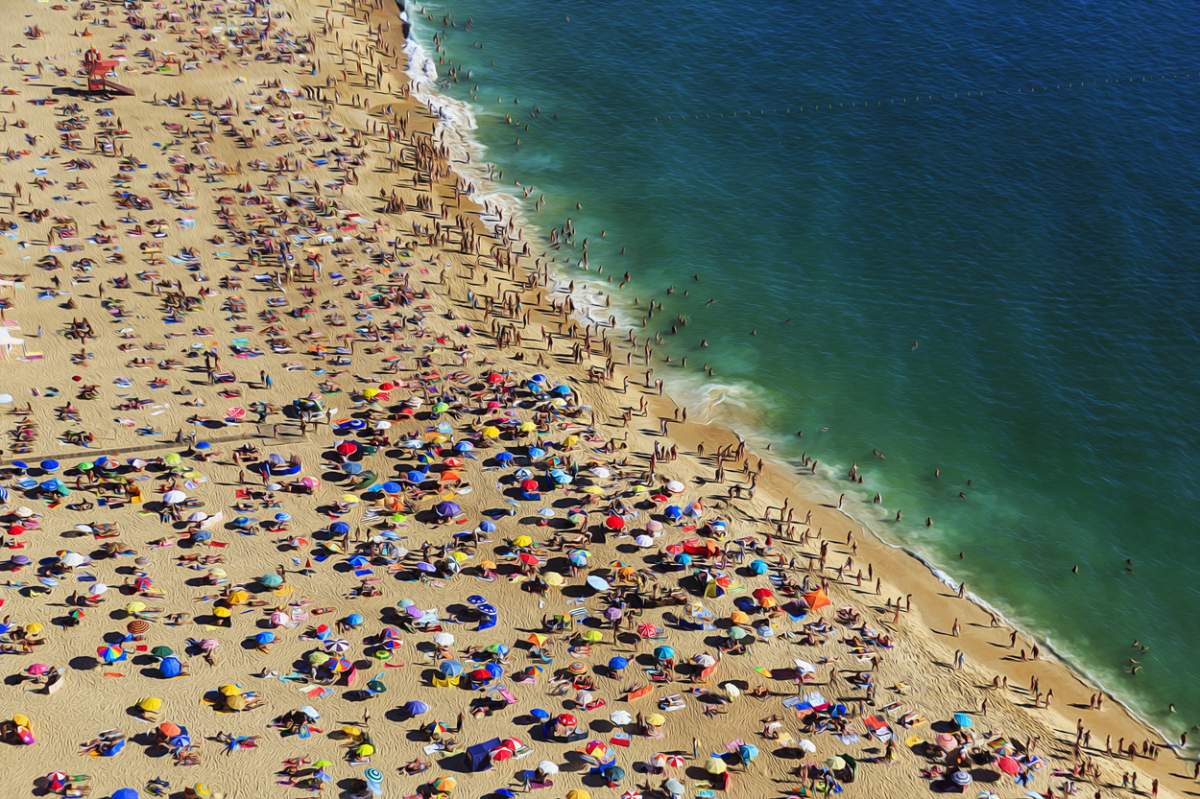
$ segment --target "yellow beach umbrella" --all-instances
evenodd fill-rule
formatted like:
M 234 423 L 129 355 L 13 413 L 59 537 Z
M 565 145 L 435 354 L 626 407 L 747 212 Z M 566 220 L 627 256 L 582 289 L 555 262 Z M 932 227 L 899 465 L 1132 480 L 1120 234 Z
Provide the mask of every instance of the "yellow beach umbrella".
M 140 699 L 137 705 L 139 710 L 146 712 L 157 712 L 162 708 L 163 700 L 157 697 L 148 697 Z
M 523 548 L 532 546 L 533 540 L 531 536 L 522 534 L 524 535 L 517 536 L 513 541 L 514 546 Z

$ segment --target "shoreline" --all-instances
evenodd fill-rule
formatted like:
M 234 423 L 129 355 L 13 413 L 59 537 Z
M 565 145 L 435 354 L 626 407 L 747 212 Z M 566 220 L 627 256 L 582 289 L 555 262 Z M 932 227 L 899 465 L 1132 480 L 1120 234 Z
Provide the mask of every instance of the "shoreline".
M 1031 633 L 1026 625 L 1018 626 L 1006 613 L 978 594 L 967 590 L 964 597 L 980 610 L 999 619 L 1002 627 L 1017 631 L 1021 641 L 1036 644 L 1043 653 L 1042 662 L 1057 664 L 1078 684 L 1101 692 L 1123 712 L 1133 724 L 1149 731 L 1182 760 L 1195 760 L 1150 718 L 1110 688 L 1079 659 L 1063 653 L 1047 633 Z M 482 157 L 487 151 L 474 137 L 475 111 L 469 103 L 446 96 L 436 85 L 438 75 L 436 62 L 417 38 L 418 23 L 412 22 L 407 37 L 413 50 L 424 58 L 423 67 L 409 68 L 406 73 L 414 77 L 419 74 L 427 80 L 423 90 L 432 102 L 448 102 L 468 108 L 469 122 L 453 118 L 440 120 L 439 127 L 466 126 L 454 131 L 476 157 Z M 830 474 L 811 476 L 803 474 L 786 458 L 767 451 L 765 459 L 796 487 L 798 493 L 818 501 L 831 499 L 841 491 L 854 492 L 854 503 L 866 507 L 866 494 L 836 477 L 837 469 L 827 464 L 822 467 Z M 871 536 L 881 545 L 902 555 L 940 585 L 956 592 L 961 584 L 947 569 L 937 564 L 935 557 L 888 535 L 873 524 L 844 509 L 842 514 L 848 522 Z M 762 459 L 764 443 L 784 443 L 781 433 L 751 424 L 749 433 L 744 433 L 721 417 L 723 396 L 705 406 L 705 412 L 712 415 L 702 424 L 726 432 L 751 444 L 753 453 Z M 462 175 L 472 181 L 489 182 L 496 188 L 491 192 L 479 192 L 472 199 L 481 204 L 498 196 L 511 198 L 517 227 L 535 231 L 523 239 L 544 245 L 545 238 L 521 211 L 525 202 L 485 175 L 469 172 Z M 598 288 L 593 296 L 604 296 L 613 300 L 612 311 L 618 317 L 613 331 L 639 331 L 628 316 L 623 321 L 619 295 Z M 687 368 L 676 365 L 664 375 L 667 402 L 675 405 L 672 384 L 682 379 L 703 379 L 699 373 L 677 374 Z M 550 266 L 550 277 L 560 287 L 580 279 L 553 273 L 557 266 Z M 606 327 L 607 321 L 593 318 L 581 307 L 575 313 L 584 321 Z M 621 337 L 618 345 L 628 349 L 627 342 Z M 754 384 L 745 384 L 745 390 L 755 391 Z

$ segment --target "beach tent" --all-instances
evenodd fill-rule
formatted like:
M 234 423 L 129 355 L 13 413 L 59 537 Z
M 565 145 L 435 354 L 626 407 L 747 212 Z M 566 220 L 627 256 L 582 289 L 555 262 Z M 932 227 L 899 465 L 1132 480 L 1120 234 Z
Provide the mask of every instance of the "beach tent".
M 824 589 L 820 588 L 804 594 L 803 599 L 810 610 L 815 611 L 832 604 Z
M 501 746 L 501 739 L 494 738 L 488 741 L 471 746 L 466 750 L 467 766 L 471 772 L 483 771 L 491 768 L 491 760 L 490 753 Z

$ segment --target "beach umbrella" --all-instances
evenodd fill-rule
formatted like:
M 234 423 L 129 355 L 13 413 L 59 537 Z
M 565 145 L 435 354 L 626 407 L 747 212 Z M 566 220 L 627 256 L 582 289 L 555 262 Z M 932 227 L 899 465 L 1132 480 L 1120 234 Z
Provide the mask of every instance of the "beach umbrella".
M 81 566 L 86 563 L 88 559 L 83 555 L 77 552 L 71 551 L 66 551 L 59 556 L 59 561 L 64 567 L 71 568 L 75 568 Z
M 742 744 L 738 746 L 738 755 L 740 760 L 743 764 L 747 764 L 753 761 L 760 754 L 758 747 L 752 744 Z
M 593 574 L 588 576 L 586 580 L 587 585 L 596 591 L 601 592 L 606 591 L 610 589 L 610 584 L 602 577 Z
M 609 783 L 618 783 L 625 778 L 626 774 L 624 769 L 614 764 L 608 766 L 603 770 L 602 775 Z
M 625 525 L 625 521 L 621 516 L 613 514 L 607 517 L 605 521 L 605 525 L 609 530 L 616 531 L 622 530 Z
M 956 748 L 958 744 L 957 740 L 952 734 L 946 733 L 939 733 L 935 739 L 937 745 L 943 750 L 948 751 Z
M 663 727 L 666 723 L 666 717 L 660 713 L 652 713 L 645 720 L 648 725 L 652 727 Z
M 434 791 L 441 792 L 451 792 L 457 785 L 457 780 L 451 776 L 441 776 L 432 783 Z
M 844 769 L 846 766 L 846 762 L 841 756 L 834 756 L 829 758 L 825 762 L 825 766 L 832 771 L 838 771 Z
M 421 700 L 410 700 L 404 704 L 402 710 L 409 717 L 413 717 L 421 715 L 429 711 L 429 706 Z
M 107 665 L 122 661 L 126 659 L 127 655 L 120 646 L 110 645 L 106 645 L 98 648 L 97 653 L 101 660 Z
M 591 794 L 587 790 L 580 788 L 569 790 L 566 795 L 566 799 L 591 799 Z
M 462 663 L 456 660 L 445 660 L 439 666 L 439 671 L 444 675 L 450 677 L 455 677 L 460 676 L 463 672 L 463 667 Z
M 723 759 L 717 756 L 710 756 L 706 762 L 705 766 L 705 770 L 708 774 L 715 775 L 719 775 L 725 773 L 727 769 L 727 765 Z
M 674 648 L 668 645 L 661 645 L 656 647 L 653 654 L 657 660 L 663 660 L 674 659 L 676 654 Z
M 609 669 L 614 672 L 618 672 L 621 671 L 627 667 L 629 663 L 628 659 L 620 656 L 614 656 L 609 660 L 608 665 Z
M 1002 772 L 1010 776 L 1014 776 L 1021 771 L 1021 764 L 1015 758 L 1005 755 L 998 758 L 996 762 L 997 768 Z
M 544 760 L 537 765 L 537 771 L 544 775 L 549 776 L 559 773 L 560 767 L 552 761 Z
M 183 503 L 187 499 L 187 495 L 182 491 L 176 490 L 172 490 L 166 492 L 163 496 L 163 502 L 168 505 L 175 505 Z
M 157 697 L 146 697 L 139 700 L 137 704 L 138 709 L 142 711 L 151 713 L 159 711 L 162 707 L 163 703 L 162 699 Z
M 962 769 L 955 771 L 952 775 L 952 781 L 957 785 L 965 787 L 969 785 L 973 782 L 973 778 L 970 772 Z
M 744 627 L 734 626 L 729 629 L 728 636 L 731 640 L 743 640 L 750 634 Z
M 135 635 L 142 635 L 150 629 L 150 624 L 146 620 L 136 619 L 127 623 L 126 628 L 129 633 Z
M 664 789 L 673 797 L 681 797 L 685 792 L 685 786 L 678 779 L 670 778 L 663 785 Z
M 118 789 L 111 794 L 111 799 L 139 799 L 139 794 L 137 790 L 133 788 L 126 787 Z
M 434 637 L 435 644 L 440 647 L 448 647 L 454 644 L 455 638 L 452 633 L 444 632 L 439 632 Z
M 274 572 L 269 572 L 259 577 L 257 581 L 266 588 L 270 589 L 279 588 L 284 582 L 283 577 Z
M 434 506 L 434 510 L 437 515 L 444 518 L 451 518 L 461 513 L 461 507 L 456 503 L 447 501 L 443 501 L 438 503 Z
M 953 722 L 961 729 L 965 729 L 973 727 L 973 719 L 966 713 L 959 712 L 953 715 Z
M 610 721 L 614 724 L 619 726 L 632 723 L 633 717 L 628 711 L 622 710 L 616 710 L 610 716 Z
M 273 643 L 276 639 L 275 633 L 270 631 L 263 631 L 255 635 L 255 643 L 259 646 L 264 646 Z
M 816 746 L 810 739 L 802 739 L 798 741 L 797 746 L 801 751 L 810 754 L 814 754 L 817 750 Z
M 59 461 L 52 459 L 45 459 L 40 462 L 41 469 L 46 472 L 52 472 L 57 471 L 60 467 Z
M 351 647 L 350 641 L 343 639 L 330 639 L 324 642 L 324 647 L 327 651 L 340 654 L 348 651 Z

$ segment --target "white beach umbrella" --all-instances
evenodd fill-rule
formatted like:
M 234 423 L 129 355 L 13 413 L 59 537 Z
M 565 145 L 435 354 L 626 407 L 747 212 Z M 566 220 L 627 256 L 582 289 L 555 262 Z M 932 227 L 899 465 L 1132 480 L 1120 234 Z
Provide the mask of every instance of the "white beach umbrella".
M 818 750 L 816 746 L 810 739 L 801 739 L 797 744 L 797 748 L 804 752 L 812 754 Z
M 60 558 L 60 563 L 64 566 L 70 568 L 75 568 L 84 564 L 87 560 L 85 556 L 77 552 L 71 551 L 66 551 Z
M 162 501 L 169 505 L 173 505 L 182 503 L 187 499 L 187 495 L 183 491 L 177 490 L 172 490 L 165 493 Z
M 453 635 L 447 632 L 440 632 L 434 636 L 434 642 L 439 646 L 447 647 L 453 645 L 455 639 Z
M 633 720 L 633 716 L 628 711 L 622 710 L 616 710 L 610 716 L 610 720 L 613 724 L 620 725 L 630 724 Z

